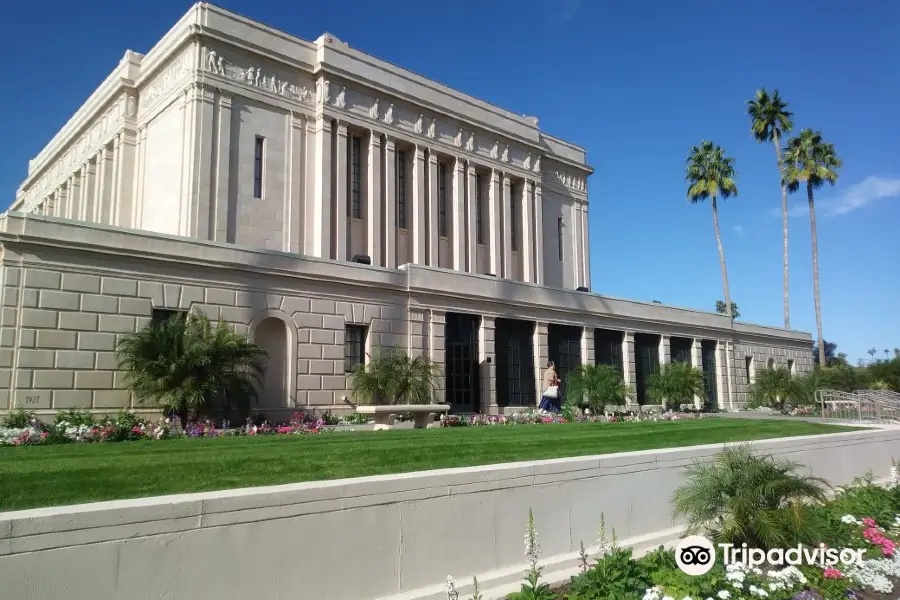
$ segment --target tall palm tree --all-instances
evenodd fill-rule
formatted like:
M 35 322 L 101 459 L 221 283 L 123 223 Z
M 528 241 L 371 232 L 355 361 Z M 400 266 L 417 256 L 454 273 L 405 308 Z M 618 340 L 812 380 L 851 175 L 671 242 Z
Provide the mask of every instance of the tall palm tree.
M 783 230 L 783 250 L 784 326 L 786 330 L 790 328 L 789 306 L 788 223 L 788 211 L 787 190 L 781 174 L 781 139 L 784 134 L 790 133 L 793 125 L 791 119 L 793 113 L 787 110 L 788 104 L 781 98 L 776 88 L 771 96 L 764 88 L 757 91 L 754 99 L 748 102 L 748 114 L 751 119 L 751 131 L 758 142 L 772 142 L 775 148 L 781 183 Z
M 833 145 L 824 142 L 820 132 L 814 132 L 808 128 L 802 130 L 798 136 L 790 139 L 783 152 L 782 166 L 783 178 L 789 192 L 794 193 L 799 190 L 802 181 L 806 184 L 811 229 L 814 289 L 814 299 L 818 340 L 819 364 L 825 365 L 820 298 L 817 235 L 814 202 L 814 190 L 826 183 L 834 185 L 838 178 L 838 170 L 842 165 L 842 161 L 837 156 Z
M 727 315 L 732 317 L 732 309 L 725 257 L 718 224 L 717 197 L 721 195 L 724 200 L 739 193 L 734 180 L 736 176 L 733 158 L 726 157 L 723 149 L 712 142 L 703 140 L 699 146 L 694 146 L 687 161 L 686 178 L 689 187 L 687 194 L 689 201 L 693 204 L 711 198 L 714 229 L 720 258 Z

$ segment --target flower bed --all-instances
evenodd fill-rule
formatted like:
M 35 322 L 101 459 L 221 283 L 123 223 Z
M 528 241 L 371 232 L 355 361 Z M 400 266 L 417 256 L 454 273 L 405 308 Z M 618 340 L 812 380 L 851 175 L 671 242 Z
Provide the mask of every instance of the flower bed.
M 588 423 L 643 422 L 670 421 L 688 419 L 709 418 L 713 414 L 707 413 L 669 411 L 661 413 L 643 413 L 639 412 L 617 413 L 609 413 L 602 415 L 592 415 L 565 410 L 557 415 L 538 410 L 531 410 L 504 415 L 489 415 L 485 414 L 459 415 L 442 415 L 440 419 L 441 427 L 482 426 L 501 426 L 543 424 Z
M 0 446 L 42 445 L 72 443 L 88 443 L 185 438 L 209 438 L 223 436 L 316 434 L 330 431 L 324 420 L 302 412 L 293 413 L 290 422 L 270 424 L 264 421 L 258 425 L 251 422 L 239 427 L 233 427 L 228 421 L 214 422 L 209 420 L 182 425 L 178 418 L 153 420 L 143 418 L 128 410 L 121 410 L 114 416 L 97 419 L 87 411 L 65 411 L 58 414 L 53 424 L 44 423 L 27 413 L 20 413 L 8 418 L 5 427 L 0 427 Z
M 824 536 L 821 549 L 861 549 L 862 562 L 850 565 L 826 563 L 793 565 L 768 563 L 757 567 L 735 562 L 724 564 L 720 549 L 716 550 L 714 566 L 706 574 L 695 576 L 687 575 L 677 566 L 674 550 L 661 547 L 639 559 L 633 559 L 631 549 L 618 547 L 613 530 L 611 540 L 607 539 L 602 514 L 596 563 L 591 564 L 582 544 L 580 573 L 564 585 L 553 588 L 541 581 L 541 570 L 538 566 L 537 533 L 531 516 L 525 535 L 526 556 L 531 566 L 521 592 L 508 596 L 508 600 L 796 600 L 891 600 L 900 590 L 900 477 L 894 466 L 888 487 L 874 486 L 871 474 L 838 491 L 833 499 L 820 505 L 805 507 L 807 523 Z

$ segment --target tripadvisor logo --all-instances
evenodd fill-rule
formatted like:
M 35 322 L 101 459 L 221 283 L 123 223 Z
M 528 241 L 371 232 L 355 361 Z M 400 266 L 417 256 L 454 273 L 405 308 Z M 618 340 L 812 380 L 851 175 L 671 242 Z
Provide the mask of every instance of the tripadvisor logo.
M 848 548 L 841 549 L 827 548 L 824 544 L 814 547 L 799 545 L 787 549 L 777 548 L 766 551 L 758 548 L 751 548 L 744 544 L 739 547 L 732 544 L 719 544 L 724 564 L 742 564 L 753 569 L 765 564 L 799 566 L 804 565 L 816 565 L 823 568 L 832 567 L 838 564 L 849 565 L 858 565 L 862 563 L 865 550 Z M 716 550 L 712 542 L 705 537 L 696 535 L 683 538 L 675 549 L 675 557 L 678 567 L 687 574 L 694 576 L 702 575 L 710 571 L 715 563 Z

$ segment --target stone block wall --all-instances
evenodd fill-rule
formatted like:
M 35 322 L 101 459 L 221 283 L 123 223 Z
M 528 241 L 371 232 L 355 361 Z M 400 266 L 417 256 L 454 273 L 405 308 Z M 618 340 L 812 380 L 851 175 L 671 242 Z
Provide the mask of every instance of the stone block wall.
M 813 359 L 811 351 L 788 348 L 768 346 L 749 342 L 742 343 L 738 342 L 734 346 L 733 382 L 736 403 L 743 407 L 750 401 L 750 392 L 753 375 L 773 363 L 775 367 L 784 368 L 789 368 L 789 361 L 793 361 L 793 376 L 798 377 L 806 375 L 813 370 Z M 748 374 L 747 361 L 748 356 L 753 360 Z
M 346 400 L 352 400 L 344 359 L 345 326 L 362 324 L 367 328 L 366 351 L 379 346 L 406 345 L 408 324 L 405 305 L 345 301 L 304 292 L 269 294 L 225 286 L 166 284 L 137 277 L 114 277 L 42 268 L 21 268 L 5 266 L 2 271 L 2 311 L 0 315 L 0 385 L 0 409 L 20 407 L 42 413 L 66 409 L 87 409 L 110 411 L 125 407 L 144 408 L 125 387 L 125 374 L 118 369 L 117 344 L 124 335 L 141 329 L 150 322 L 156 310 L 200 310 L 210 318 L 231 324 L 236 331 L 254 337 L 254 328 L 267 317 L 284 320 L 289 343 L 284 372 L 291 375 L 291 382 L 285 382 L 285 397 L 279 406 L 260 406 L 266 413 L 314 408 L 350 409 Z

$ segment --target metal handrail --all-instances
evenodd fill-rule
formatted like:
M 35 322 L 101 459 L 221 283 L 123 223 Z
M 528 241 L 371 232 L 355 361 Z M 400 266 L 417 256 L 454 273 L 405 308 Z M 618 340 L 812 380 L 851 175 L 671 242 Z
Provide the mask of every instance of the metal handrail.
M 853 392 L 846 392 L 835 390 L 816 390 L 815 395 L 816 401 L 820 408 L 820 417 L 827 419 L 833 419 L 900 423 L 900 395 L 892 392 L 883 395 L 883 390 L 857 390 Z

